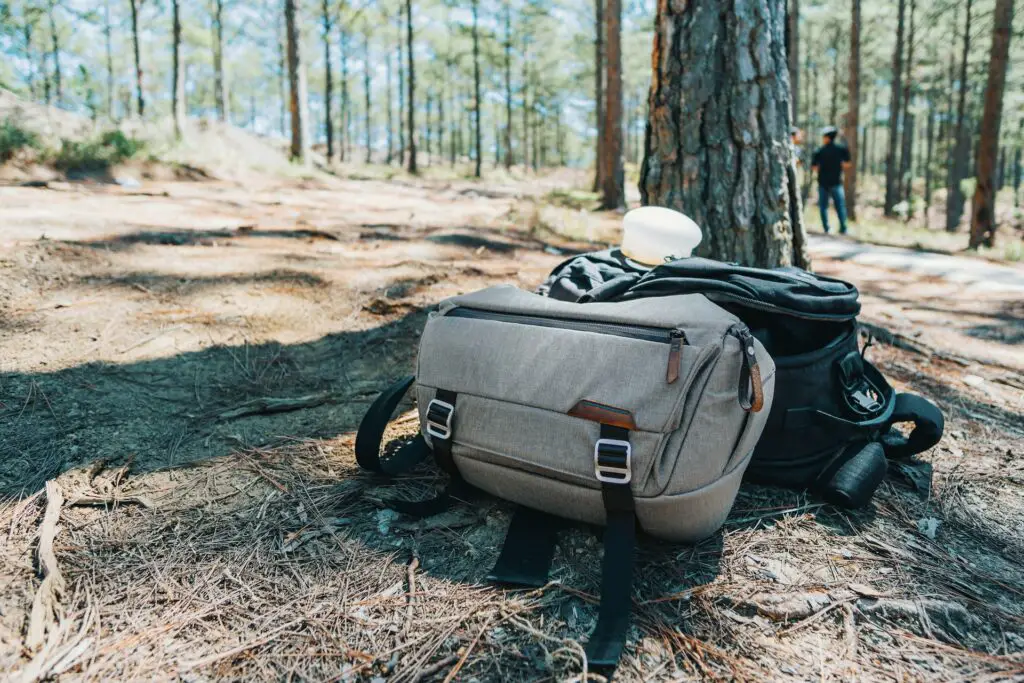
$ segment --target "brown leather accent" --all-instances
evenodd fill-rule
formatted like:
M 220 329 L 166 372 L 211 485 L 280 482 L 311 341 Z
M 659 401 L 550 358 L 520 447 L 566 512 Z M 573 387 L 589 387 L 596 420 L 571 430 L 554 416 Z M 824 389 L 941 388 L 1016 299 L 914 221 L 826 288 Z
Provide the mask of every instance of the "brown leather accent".
M 678 337 L 674 337 L 671 344 L 666 377 L 667 383 L 671 384 L 678 380 L 679 376 L 681 349 L 681 341 Z
M 758 412 L 764 407 L 764 395 L 762 381 L 759 364 L 755 363 L 750 368 L 750 377 L 752 393 L 752 401 L 750 409 L 751 412 Z
M 580 400 L 567 414 L 574 417 L 631 430 L 636 430 L 634 416 L 629 411 L 587 400 Z

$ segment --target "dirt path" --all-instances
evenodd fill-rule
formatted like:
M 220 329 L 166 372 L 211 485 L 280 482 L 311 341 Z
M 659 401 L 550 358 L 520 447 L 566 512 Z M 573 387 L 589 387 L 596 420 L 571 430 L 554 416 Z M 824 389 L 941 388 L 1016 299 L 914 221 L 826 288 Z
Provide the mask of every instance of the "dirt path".
M 375 392 L 410 369 L 425 311 L 444 296 L 501 282 L 532 289 L 562 256 L 526 229 L 541 212 L 529 186 L 492 187 L 323 180 L 146 184 L 140 191 L 56 185 L 54 189 L 0 187 L 0 492 L 0 672 L 59 674 L 68 680 L 229 678 L 411 681 L 434 664 L 442 677 L 462 658 L 465 680 L 567 679 L 580 673 L 574 641 L 593 624 L 598 544 L 582 530 L 570 533 L 560 547 L 553 586 L 534 593 L 502 592 L 483 582 L 507 523 L 508 507 L 483 500 L 422 523 L 394 517 L 379 502 L 397 493 L 421 497 L 441 481 L 429 467 L 393 486 L 357 473 L 352 454 L 352 431 Z M 625 680 L 717 677 L 751 679 L 972 679 L 1024 669 L 1024 475 L 1016 458 L 1024 449 L 1020 292 L 971 287 L 928 271 L 857 257 L 817 259 L 818 270 L 857 282 L 864 293 L 864 318 L 902 336 L 908 348 L 878 346 L 869 353 L 897 386 L 935 399 L 947 413 L 947 437 L 926 456 L 936 471 L 933 495 L 922 500 L 893 477 L 867 512 L 841 514 L 794 493 L 745 488 L 724 533 L 693 549 L 644 543 L 636 595 L 637 619 L 620 677 Z M 38 578 L 33 556 L 48 500 L 37 492 L 54 479 L 65 493 L 53 550 L 65 584 L 41 649 L 23 647 Z M 936 537 L 920 533 L 918 522 L 938 520 Z

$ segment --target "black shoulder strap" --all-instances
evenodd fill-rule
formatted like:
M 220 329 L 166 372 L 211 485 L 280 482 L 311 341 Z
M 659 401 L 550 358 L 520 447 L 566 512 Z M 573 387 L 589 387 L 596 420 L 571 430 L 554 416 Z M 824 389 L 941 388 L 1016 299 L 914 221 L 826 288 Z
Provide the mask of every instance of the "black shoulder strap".
M 938 443 L 942 436 L 944 428 L 944 418 L 937 406 L 922 397 L 913 394 L 901 393 L 896 396 L 894 411 L 889 425 L 902 422 L 914 422 L 914 428 L 908 437 L 904 437 L 894 430 L 883 437 L 883 446 L 887 457 L 896 460 L 905 459 L 929 449 Z
M 430 455 L 431 450 L 420 433 L 409 443 L 402 447 L 386 460 L 381 460 L 380 452 L 384 431 L 394 412 L 416 379 L 413 375 L 401 379 L 390 386 L 375 400 L 363 418 L 358 429 L 355 445 L 356 460 L 362 468 L 373 472 L 393 475 L 410 469 Z

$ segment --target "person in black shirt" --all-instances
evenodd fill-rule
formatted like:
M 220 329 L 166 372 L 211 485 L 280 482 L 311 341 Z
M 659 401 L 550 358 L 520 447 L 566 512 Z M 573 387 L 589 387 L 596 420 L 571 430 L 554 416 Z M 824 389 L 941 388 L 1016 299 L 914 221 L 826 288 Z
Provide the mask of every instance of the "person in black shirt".
M 818 204 L 824 233 L 829 233 L 828 212 L 828 202 L 830 197 L 835 205 L 840 225 L 840 234 L 847 234 L 845 198 L 842 180 L 842 171 L 849 167 L 850 157 L 848 148 L 834 144 L 838 129 L 829 125 L 822 132 L 822 147 L 816 150 L 812 158 L 812 170 L 816 171 L 818 176 Z

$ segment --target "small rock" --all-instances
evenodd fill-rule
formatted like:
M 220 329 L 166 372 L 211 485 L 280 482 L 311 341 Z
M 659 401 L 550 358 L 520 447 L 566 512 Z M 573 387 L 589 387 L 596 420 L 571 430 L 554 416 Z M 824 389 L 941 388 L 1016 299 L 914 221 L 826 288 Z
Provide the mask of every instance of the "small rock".
M 547 245 L 544 249 L 545 253 L 553 255 L 559 255 L 557 256 L 564 255 L 562 251 L 556 248 Z
M 936 518 L 929 517 L 917 520 L 918 531 L 933 541 L 936 538 L 938 530 L 942 522 Z
M 119 176 L 114 179 L 114 182 L 120 186 L 129 189 L 136 189 L 141 187 L 141 183 L 136 179 L 130 176 Z
M 378 529 L 381 535 L 388 535 L 390 531 L 392 522 L 400 515 L 393 510 L 385 508 L 377 511 Z

